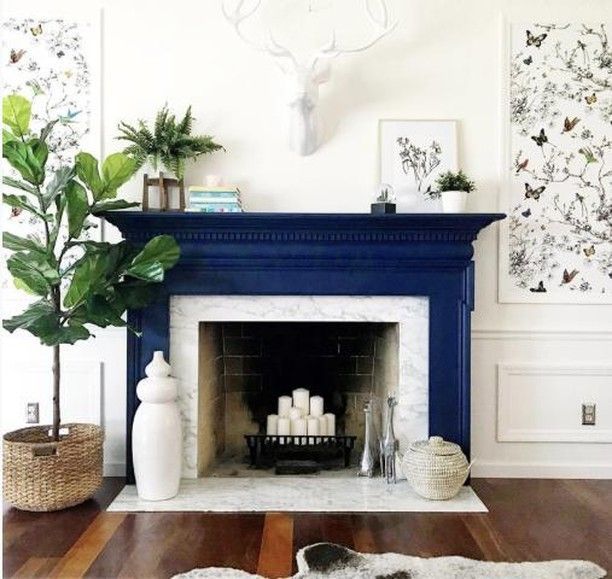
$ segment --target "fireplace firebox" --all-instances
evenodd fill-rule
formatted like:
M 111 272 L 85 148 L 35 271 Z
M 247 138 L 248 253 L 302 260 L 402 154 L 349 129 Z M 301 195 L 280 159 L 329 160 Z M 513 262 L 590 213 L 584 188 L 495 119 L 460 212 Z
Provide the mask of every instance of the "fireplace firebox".
M 506 216 L 502 214 L 407 214 L 385 215 L 345 214 L 259 214 L 205 215 L 173 212 L 147 213 L 126 211 L 106 214 L 106 219 L 119 228 L 125 238 L 137 244 L 143 244 L 156 234 L 172 234 L 181 246 L 181 258 L 160 288 L 156 301 L 146 309 L 127 313 L 129 324 L 142 332 L 142 338 L 128 337 L 127 414 L 127 481 L 133 482 L 131 454 L 131 425 L 138 401 L 134 390 L 155 350 L 170 351 L 170 297 L 175 296 L 413 296 L 427 298 L 429 315 L 428 336 L 428 430 L 460 445 L 469 457 L 470 449 L 470 313 L 474 306 L 474 269 L 472 243 L 481 229 Z

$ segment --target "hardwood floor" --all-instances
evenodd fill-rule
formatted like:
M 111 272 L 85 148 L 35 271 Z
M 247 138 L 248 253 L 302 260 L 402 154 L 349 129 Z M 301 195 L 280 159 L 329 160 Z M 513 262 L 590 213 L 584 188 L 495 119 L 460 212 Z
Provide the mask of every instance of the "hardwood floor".
M 281 513 L 254 514 L 158 513 L 108 513 L 103 511 L 123 485 L 121 479 L 107 479 L 96 498 L 78 507 L 56 513 L 27 513 L 8 508 L 4 512 L 4 577 L 23 577 L 165 578 L 196 567 L 230 566 L 272 577 L 286 576 L 295 572 L 294 554 L 301 547 L 320 541 L 335 542 L 365 552 L 391 551 L 420 556 L 458 555 L 495 561 L 541 560 L 560 558 L 588 559 L 612 570 L 612 481 L 473 479 L 472 484 L 490 510 L 489 514 L 303 514 Z

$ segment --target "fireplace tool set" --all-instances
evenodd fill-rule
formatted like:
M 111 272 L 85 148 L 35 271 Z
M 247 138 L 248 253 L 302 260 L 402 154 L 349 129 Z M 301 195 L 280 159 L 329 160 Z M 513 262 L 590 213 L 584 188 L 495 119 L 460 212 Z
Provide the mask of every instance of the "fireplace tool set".
M 393 424 L 394 409 L 397 404 L 396 398 L 390 395 L 387 399 L 387 410 L 385 414 L 385 424 L 384 437 L 379 437 L 374 424 L 374 397 L 367 403 L 364 410 L 365 416 L 365 433 L 364 448 L 359 466 L 359 475 L 371 478 L 375 475 L 377 469 L 380 468 L 380 474 L 387 484 L 393 484 L 397 481 L 396 470 L 396 459 L 399 447 L 394 431 Z

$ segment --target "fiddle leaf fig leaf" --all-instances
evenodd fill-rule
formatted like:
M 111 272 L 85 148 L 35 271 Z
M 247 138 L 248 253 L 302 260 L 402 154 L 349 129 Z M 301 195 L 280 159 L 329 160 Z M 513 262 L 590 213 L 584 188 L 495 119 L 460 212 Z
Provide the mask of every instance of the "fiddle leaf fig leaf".
M 12 251 L 35 251 L 46 255 L 46 249 L 37 241 L 33 239 L 18 236 L 9 232 L 3 232 L 3 247 Z
M 93 294 L 100 288 L 104 279 L 106 261 L 104 255 L 100 253 L 87 253 L 81 260 L 75 270 L 69 287 L 64 300 L 64 306 L 71 308 L 76 306 L 85 300 L 88 295 Z
M 79 341 L 88 339 L 91 335 L 88 329 L 79 324 L 72 324 L 67 326 L 61 326 L 53 332 L 40 337 L 43 344 L 50 346 L 61 344 L 73 344 Z
M 41 300 L 30 305 L 24 312 L 9 319 L 3 321 L 3 327 L 11 333 L 17 329 L 24 329 L 39 339 L 43 345 L 51 346 L 62 344 L 74 344 L 76 341 L 89 338 L 91 334 L 83 325 L 79 324 L 62 325 L 60 315 L 49 301 Z
M 3 176 L 3 183 L 8 186 L 17 189 L 21 190 L 34 195 L 37 193 L 35 188 L 29 184 L 7 176 Z
M 67 207 L 69 235 L 72 237 L 77 237 L 80 235 L 83 225 L 88 214 L 89 208 L 87 194 L 82 185 L 72 179 L 67 185 L 65 189 L 66 207 Z
M 100 327 L 114 326 L 119 327 L 123 327 L 127 325 L 125 320 L 122 319 L 121 315 L 125 309 L 117 308 L 116 303 L 99 295 L 95 295 L 88 299 L 86 303 L 83 307 L 84 311 L 83 313 L 86 323 L 92 323 Z
M 145 307 L 151 302 L 155 294 L 155 285 L 136 279 L 128 279 L 115 285 L 114 288 L 116 294 L 123 304 L 125 308 L 133 309 Z
M 179 258 L 180 254 L 180 249 L 177 243 L 173 237 L 169 235 L 160 235 L 149 240 L 142 250 L 135 258 L 133 264 L 143 263 L 149 260 L 154 260 L 159 262 L 163 266 L 164 270 L 169 269 L 175 265 Z
M 4 143 L 3 148 L 3 156 L 14 169 L 18 171 L 24 180 L 34 185 L 39 185 L 43 183 L 45 174 L 44 167 L 47 157 L 48 151 L 45 145 L 36 139 L 25 143 L 19 140 L 14 140 Z
M 178 260 L 180 253 L 180 249 L 173 237 L 166 235 L 161 235 L 151 239 L 134 259 L 127 272 L 131 276 L 147 281 L 156 282 L 161 282 L 164 278 L 164 271 L 174 266 Z
M 47 296 L 51 288 L 59 283 L 60 277 L 57 269 L 50 264 L 46 255 L 42 255 L 34 252 L 17 252 L 10 256 L 7 262 L 7 266 L 13 277 L 21 281 L 21 283 L 31 291 L 41 296 Z
M 103 212 L 107 211 L 123 209 L 140 206 L 140 203 L 136 202 L 129 202 L 125 200 L 119 199 L 114 199 L 112 200 L 105 200 L 97 202 L 92 206 L 92 214 L 97 215 Z
M 35 331 L 48 331 L 55 328 L 59 325 L 56 312 L 52 304 L 46 300 L 40 300 L 30 305 L 24 312 L 9 319 L 3 321 L 3 327 L 11 333 L 17 329 L 25 329 L 36 335 Z
M 3 128 L 2 133 L 2 141 L 3 145 L 18 138 L 6 129 Z
M 79 152 L 76 157 L 76 164 L 75 166 L 77 175 L 91 191 L 95 200 L 102 196 L 104 192 L 104 185 L 99 173 L 98 162 L 91 154 L 84 152 Z
M 31 114 L 31 104 L 24 96 L 13 94 L 15 95 L 8 95 L 3 98 L 3 124 L 8 126 L 16 136 L 21 137 L 28 133 Z
M 108 156 L 105 160 L 102 166 L 102 175 L 104 182 L 104 189 L 103 198 L 115 198 L 117 190 L 133 176 L 136 170 L 136 161 L 122 153 L 116 153 Z
M 27 211 L 35 215 L 44 220 L 50 221 L 51 217 L 42 213 L 32 205 L 28 201 L 26 197 L 22 195 L 5 194 L 3 197 L 3 202 L 12 207 L 19 208 Z
M 55 171 L 53 177 L 46 187 L 45 192 L 43 197 L 45 205 L 45 208 L 48 208 L 58 195 L 62 193 L 73 176 L 73 171 L 71 167 L 62 167 Z

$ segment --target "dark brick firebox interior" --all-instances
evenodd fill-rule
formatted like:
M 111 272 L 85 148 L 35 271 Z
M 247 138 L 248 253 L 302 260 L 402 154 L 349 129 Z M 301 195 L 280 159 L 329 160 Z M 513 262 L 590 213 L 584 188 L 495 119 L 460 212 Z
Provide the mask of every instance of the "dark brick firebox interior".
M 397 366 L 397 324 L 361 322 L 225 322 L 200 324 L 200 386 L 213 384 L 216 395 L 199 396 L 204 400 L 211 400 L 218 407 L 214 415 L 215 427 L 203 434 L 216 436 L 214 455 L 243 455 L 245 450 L 243 434 L 265 431 L 266 415 L 277 412 L 277 398 L 282 395 L 290 395 L 294 388 L 302 387 L 325 398 L 325 411 L 337 414 L 337 432 L 358 435 L 358 447 L 362 446 L 364 420 L 363 409 L 372 392 L 379 396 L 396 385 L 387 383 L 394 374 L 387 365 Z

